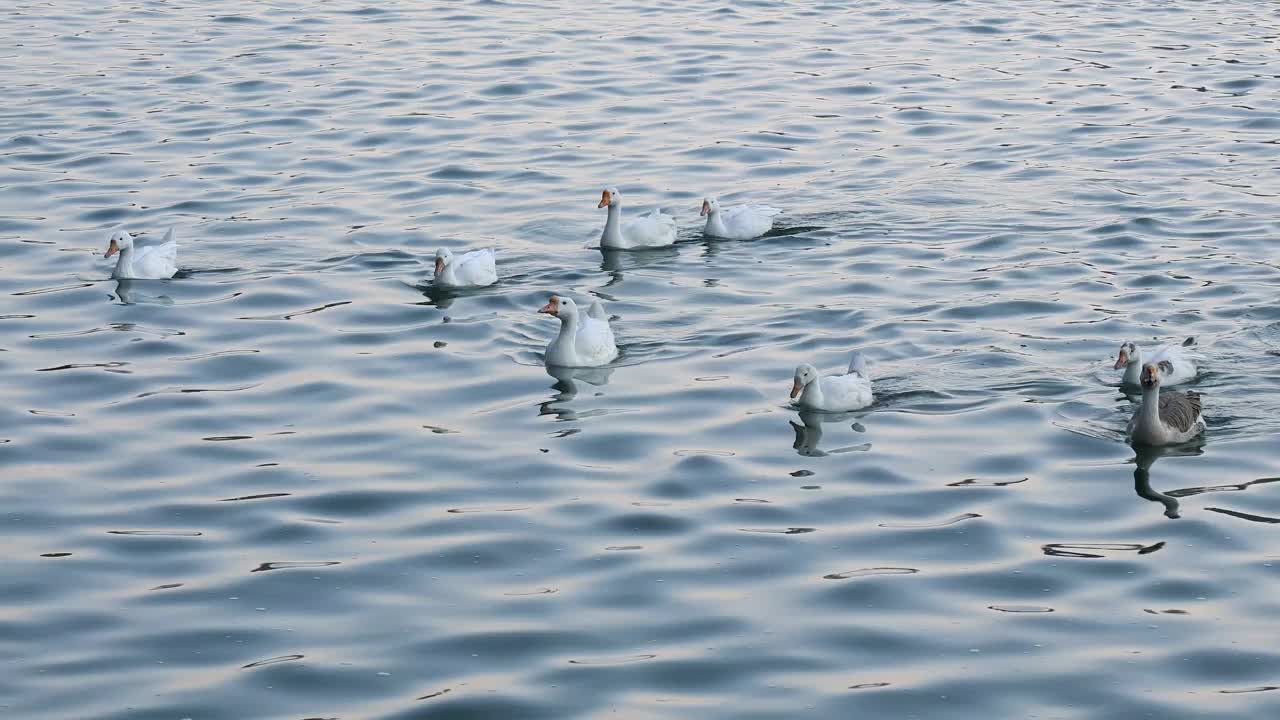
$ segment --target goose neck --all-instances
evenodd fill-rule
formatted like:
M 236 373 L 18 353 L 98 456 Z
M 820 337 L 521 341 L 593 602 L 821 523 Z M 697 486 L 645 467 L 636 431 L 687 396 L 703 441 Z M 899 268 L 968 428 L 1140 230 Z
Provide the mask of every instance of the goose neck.
M 616 202 L 607 206 L 607 216 L 606 223 L 601 238 L 601 244 L 607 246 L 614 246 L 621 245 L 622 239 L 620 229 L 620 205 Z
M 439 281 L 445 284 L 453 285 L 457 284 L 456 279 L 456 270 L 453 262 L 446 261 L 442 266 Z
M 727 233 L 719 210 L 713 210 L 707 214 L 706 225 L 706 231 L 714 235 L 723 235 Z
M 118 260 L 112 276 L 119 278 L 128 278 L 134 275 L 132 266 L 133 260 L 133 247 L 123 247 L 118 252 Z
M 1144 387 L 1142 395 L 1142 404 L 1140 410 L 1140 422 L 1149 427 L 1159 427 L 1161 422 L 1159 415 L 1159 387 L 1155 386 L 1148 388 Z

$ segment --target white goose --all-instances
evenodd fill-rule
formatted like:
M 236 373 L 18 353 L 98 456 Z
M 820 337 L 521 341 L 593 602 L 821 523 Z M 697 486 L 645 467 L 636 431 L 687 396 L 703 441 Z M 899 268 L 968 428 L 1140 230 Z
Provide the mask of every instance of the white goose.
M 486 248 L 469 252 L 455 259 L 451 251 L 446 248 L 441 248 L 436 251 L 434 284 L 455 287 L 481 287 L 494 284 L 497 280 L 495 257 L 493 249 Z
M 668 247 L 675 242 L 677 234 L 677 226 L 674 218 L 663 213 L 660 208 L 622 224 L 620 219 L 621 207 L 621 195 L 616 188 L 611 187 L 604 190 L 598 208 L 608 207 L 606 223 L 601 238 L 601 247 L 607 249 L 638 249 Z
M 576 303 L 571 298 L 554 296 L 537 312 L 548 314 L 559 319 L 561 323 L 560 331 L 547 347 L 545 357 L 545 364 L 566 367 L 595 367 L 604 365 L 615 359 L 619 353 L 607 315 L 599 301 L 594 302 L 585 313 L 581 313 Z
M 709 197 L 704 199 L 700 216 L 706 216 L 704 235 L 727 239 L 742 240 L 760 237 L 772 229 L 775 216 L 781 214 L 781 210 L 767 206 L 745 205 L 722 209 L 717 198 Z
M 1189 337 L 1180 344 L 1170 344 L 1160 348 L 1149 356 L 1145 356 L 1135 343 L 1128 341 L 1121 345 L 1114 367 L 1117 370 L 1123 369 L 1122 384 L 1140 385 L 1140 372 L 1147 363 L 1155 364 L 1162 373 L 1161 383 L 1170 386 L 1180 384 L 1195 379 L 1198 371 L 1193 358 L 1186 349 L 1196 344 L 1194 337 Z
M 174 229 L 172 226 L 159 243 L 143 245 L 135 245 L 135 240 L 128 232 L 118 228 L 111 236 L 104 257 L 108 258 L 118 253 L 119 255 L 112 277 L 116 279 L 169 279 L 179 270 L 176 263 L 177 251 L 177 243 L 174 237 Z
M 1157 446 L 1186 442 L 1206 429 L 1202 415 L 1200 394 L 1194 392 L 1180 392 L 1172 391 L 1161 394 L 1159 389 L 1164 380 L 1164 374 L 1154 362 L 1143 365 L 1140 381 L 1143 390 L 1141 403 L 1128 424 L 1127 431 L 1131 442 L 1135 444 Z
M 802 364 L 796 368 L 790 397 L 794 400 L 798 397 L 797 403 L 801 408 L 830 412 L 838 412 L 856 410 L 870 405 L 874 399 L 865 361 L 860 352 L 854 352 L 847 373 L 842 375 L 821 376 L 812 365 Z

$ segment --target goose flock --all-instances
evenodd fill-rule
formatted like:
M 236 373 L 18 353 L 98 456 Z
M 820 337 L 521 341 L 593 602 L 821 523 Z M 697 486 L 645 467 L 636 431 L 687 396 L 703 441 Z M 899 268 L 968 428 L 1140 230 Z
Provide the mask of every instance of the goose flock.
M 1161 387 L 1183 384 L 1197 378 L 1197 367 L 1189 349 L 1196 344 L 1193 337 L 1180 343 L 1164 346 L 1146 356 L 1134 341 L 1122 343 L 1114 367 L 1123 371 L 1120 385 L 1140 388 L 1141 399 L 1127 426 L 1127 436 L 1134 445 L 1159 446 L 1188 442 L 1205 430 L 1200 394 L 1190 391 L 1161 391 Z M 560 320 L 560 330 L 547 346 L 543 360 L 548 368 L 600 368 L 620 356 L 608 315 L 599 300 L 582 310 L 574 299 L 554 294 L 538 312 Z M 790 397 L 802 412 L 841 413 L 863 409 L 875 402 L 865 357 L 855 351 L 845 372 L 823 375 L 811 364 L 801 364 L 795 369 Z M 671 247 L 677 240 L 677 221 L 659 208 L 625 222 L 621 221 L 622 195 L 616 187 L 604 188 L 597 208 L 608 208 L 599 247 L 610 250 L 641 250 Z M 111 277 L 123 280 L 170 279 L 178 272 L 176 231 L 171 227 L 159 243 L 142 244 L 121 228 L 111 234 L 104 257 L 119 256 Z M 769 206 L 749 205 L 722 208 L 717 197 L 703 198 L 700 216 L 706 218 L 702 234 L 716 239 L 747 240 L 768 234 L 781 210 Z M 486 287 L 498 281 L 495 251 L 485 247 L 456 256 L 447 248 L 439 248 L 435 255 L 434 285 L 456 289 Z
M 1114 369 L 1123 369 L 1122 385 L 1140 385 L 1142 401 L 1126 427 L 1131 443 L 1152 446 L 1160 446 L 1187 442 L 1201 433 L 1206 425 L 1202 415 L 1200 394 L 1190 391 L 1159 391 L 1162 385 L 1175 385 L 1194 380 L 1197 375 L 1197 365 L 1187 349 L 1195 345 L 1195 338 L 1188 338 L 1180 344 L 1162 347 L 1146 359 L 1134 342 L 1122 343 Z

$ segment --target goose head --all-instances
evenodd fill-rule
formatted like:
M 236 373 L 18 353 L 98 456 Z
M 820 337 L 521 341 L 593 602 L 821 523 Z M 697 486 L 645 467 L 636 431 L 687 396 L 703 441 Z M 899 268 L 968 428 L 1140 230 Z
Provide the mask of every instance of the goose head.
M 577 310 L 576 303 L 570 298 L 552 295 L 549 300 L 537 313 L 548 314 L 554 317 L 561 318 L 565 318 L 572 317 L 577 315 Z
M 1125 368 L 1130 364 L 1139 361 L 1140 355 L 1134 342 L 1127 341 L 1121 345 L 1114 367 L 1117 370 Z
M 1158 388 L 1160 384 L 1161 370 L 1156 363 L 1148 363 L 1143 366 L 1140 377 L 1140 383 L 1144 390 L 1148 390 Z
M 812 365 L 806 364 L 802 364 L 796 368 L 790 398 L 793 399 L 797 398 L 806 386 L 819 378 L 818 371 Z
M 705 216 L 719 211 L 720 209 L 718 199 L 714 197 L 706 197 L 703 202 L 700 216 Z
M 121 229 L 117 229 L 110 237 L 108 247 L 103 258 L 109 258 L 118 252 L 133 249 L 133 237 L 127 232 Z
M 452 262 L 453 256 L 450 250 L 446 248 L 441 248 L 436 251 L 435 260 L 435 273 L 438 275 L 442 274 L 445 266 Z
M 610 187 L 603 190 L 601 199 L 598 208 L 614 206 L 620 206 L 620 193 L 616 187 Z

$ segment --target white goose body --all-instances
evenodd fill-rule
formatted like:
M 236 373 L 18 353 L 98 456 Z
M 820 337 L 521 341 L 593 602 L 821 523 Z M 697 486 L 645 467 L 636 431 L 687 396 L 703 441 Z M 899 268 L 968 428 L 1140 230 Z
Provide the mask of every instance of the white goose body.
M 718 238 L 742 240 L 760 237 L 772 229 L 775 216 L 781 214 L 781 210 L 767 206 L 749 205 L 721 208 L 717 199 L 711 197 L 704 199 L 701 215 L 706 217 L 704 235 Z
M 472 251 L 456 257 L 446 248 L 440 248 L 436 253 L 434 282 L 438 285 L 454 287 L 481 287 L 494 284 L 497 280 L 496 264 L 494 251 L 489 248 Z
M 621 196 L 617 188 L 609 188 L 604 190 L 598 207 L 608 207 L 607 217 L 600 241 L 602 248 L 628 250 L 668 247 L 674 244 L 677 236 L 677 225 L 674 218 L 657 209 L 622 224 L 621 219 Z
M 619 353 L 607 315 L 599 302 L 594 302 L 584 314 L 572 299 L 554 296 L 537 312 L 548 314 L 560 320 L 561 324 L 559 334 L 548 344 L 545 355 L 545 365 L 565 367 L 598 367 L 613 361 Z
M 1127 433 L 1131 442 L 1140 445 L 1159 446 L 1185 442 L 1200 434 L 1206 427 L 1201 411 L 1201 400 L 1199 394 L 1194 392 L 1160 392 L 1160 387 L 1164 380 L 1164 374 L 1155 363 L 1146 363 L 1143 367 L 1140 379 L 1143 390 L 1141 403 L 1128 424 Z
M 136 245 L 135 240 L 129 233 L 123 230 L 117 230 L 112 234 L 104 257 L 108 258 L 115 254 L 120 255 L 111 276 L 116 279 L 168 279 L 177 273 L 177 242 L 174 236 L 174 230 L 172 226 L 159 243 L 142 246 Z
M 867 374 L 865 361 L 860 353 L 854 352 L 847 374 L 823 376 L 811 365 L 803 364 L 796 368 L 791 396 L 801 408 L 830 412 L 840 412 L 860 409 L 871 405 L 874 399 L 871 382 Z
M 1194 337 L 1189 337 L 1180 344 L 1169 344 L 1158 349 L 1149 356 L 1145 356 L 1140 348 L 1131 341 L 1122 343 L 1114 368 L 1118 370 L 1123 369 L 1122 384 L 1139 385 L 1142 368 L 1147 364 L 1155 364 L 1162 374 L 1161 384 L 1168 386 L 1181 384 L 1196 379 L 1197 369 L 1192 353 L 1188 349 L 1196 343 Z

